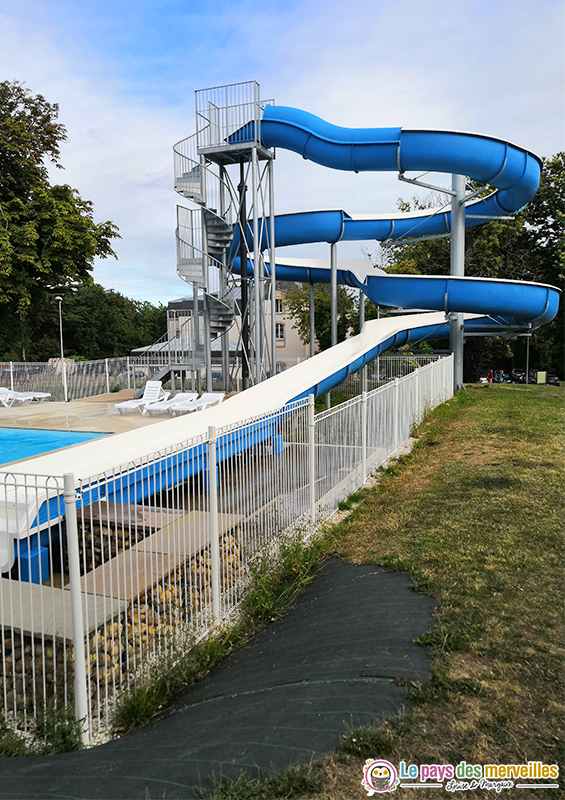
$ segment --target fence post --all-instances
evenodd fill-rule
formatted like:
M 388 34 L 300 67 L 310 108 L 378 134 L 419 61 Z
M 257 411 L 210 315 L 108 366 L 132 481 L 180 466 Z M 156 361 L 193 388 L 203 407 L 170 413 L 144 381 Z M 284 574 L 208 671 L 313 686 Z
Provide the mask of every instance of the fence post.
M 210 542 L 211 564 L 212 596 L 212 606 L 213 616 L 216 622 L 220 619 L 220 573 L 219 540 L 218 499 L 217 472 L 216 430 L 215 426 L 208 426 L 208 461 L 207 465 L 208 473 L 209 508 L 210 522 Z
M 64 498 L 70 585 L 74 658 L 75 694 L 75 711 L 77 721 L 82 722 L 80 733 L 80 739 L 83 744 L 88 744 L 90 727 L 89 722 L 89 708 L 87 690 L 85 648 L 80 570 L 80 558 L 79 553 L 75 485 L 73 473 L 65 473 L 64 478 Z
M 416 402 L 416 424 L 420 423 L 422 415 L 422 406 L 420 394 L 420 371 L 418 367 L 415 370 L 415 380 Z
M 394 384 L 394 451 L 398 450 L 398 430 L 399 408 L 399 379 L 395 377 Z
M 362 395 L 361 403 L 362 417 L 361 421 L 362 423 L 362 483 L 364 484 L 367 479 L 367 392 L 363 390 Z
M 108 360 L 106 357 L 105 362 L 105 366 L 106 386 L 106 391 L 109 395 L 110 392 L 109 375 Z
M 13 363 L 14 362 L 10 361 L 10 387 L 11 391 L 14 391 L 13 374 Z
M 131 384 L 130 365 L 130 358 L 128 355 L 126 358 L 127 382 L 127 386 L 128 390 L 131 388 Z
M 442 357 L 442 402 L 446 402 L 446 359 Z
M 311 524 L 314 525 L 316 518 L 315 472 L 315 425 L 314 402 L 314 395 L 310 394 L 308 398 L 308 425 L 309 429 L 308 446 L 309 470 L 309 478 L 310 516 Z

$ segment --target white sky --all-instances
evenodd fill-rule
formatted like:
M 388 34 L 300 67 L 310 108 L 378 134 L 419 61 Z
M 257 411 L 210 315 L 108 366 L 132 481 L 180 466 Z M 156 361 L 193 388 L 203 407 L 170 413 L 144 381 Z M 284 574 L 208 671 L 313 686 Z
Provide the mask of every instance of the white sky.
M 110 219 L 118 225 L 123 238 L 114 245 L 120 259 L 97 262 L 94 280 L 130 297 L 165 302 L 186 292 L 186 285 L 175 273 L 175 205 L 184 202 L 172 189 L 172 144 L 194 132 L 194 90 L 251 79 L 260 82 L 263 97 L 310 111 L 335 124 L 351 127 L 403 126 L 471 130 L 508 139 L 545 157 L 565 148 L 564 3 L 553 0 L 389 0 L 351 1 L 272 0 L 261 5 L 254 0 L 217 0 L 210 4 L 197 0 L 117 0 L 86 4 L 70 0 L 0 0 L 0 79 L 18 80 L 60 106 L 60 120 L 68 128 L 69 142 L 61 148 L 65 172 L 55 171 L 54 180 L 67 182 L 94 203 L 96 221 Z M 276 211 L 280 213 L 311 208 L 342 208 L 351 213 L 396 211 L 396 198 L 412 196 L 412 188 L 389 176 L 333 172 L 278 150 L 275 171 Z M 360 257 L 364 242 L 339 245 L 342 257 Z M 318 245 L 284 253 L 324 257 L 328 248 Z

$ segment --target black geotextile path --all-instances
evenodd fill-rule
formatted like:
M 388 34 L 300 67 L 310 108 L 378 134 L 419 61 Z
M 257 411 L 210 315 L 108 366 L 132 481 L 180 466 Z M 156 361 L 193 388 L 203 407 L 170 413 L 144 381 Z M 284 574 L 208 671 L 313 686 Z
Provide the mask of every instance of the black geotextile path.
M 121 800 L 182 799 L 194 798 L 194 786 L 208 786 L 212 775 L 236 777 L 242 771 L 253 777 L 266 770 L 281 771 L 291 763 L 308 762 L 331 752 L 348 726 L 358 726 L 397 712 L 405 700 L 402 680 L 425 681 L 429 676 L 430 660 L 426 649 L 413 644 L 415 638 L 427 632 L 432 621 L 433 600 L 411 591 L 409 577 L 399 573 L 387 573 L 374 566 L 356 566 L 329 558 L 312 583 L 301 594 L 287 615 L 271 624 L 178 698 L 171 713 L 140 730 L 91 750 L 54 756 L 0 759 L 0 798 L 47 800 L 51 798 Z

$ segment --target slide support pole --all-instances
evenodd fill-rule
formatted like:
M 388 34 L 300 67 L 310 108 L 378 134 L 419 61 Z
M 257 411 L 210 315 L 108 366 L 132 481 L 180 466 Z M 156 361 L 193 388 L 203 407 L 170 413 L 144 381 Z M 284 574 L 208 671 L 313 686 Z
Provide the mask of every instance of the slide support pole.
M 262 291 L 262 261 L 260 249 L 259 215 L 258 211 L 259 193 L 258 157 L 256 146 L 252 151 L 252 177 L 253 211 L 253 229 L 254 257 L 253 261 L 254 301 L 254 337 L 255 359 L 255 383 L 258 384 L 262 379 L 262 306 L 263 302 Z
M 211 339 L 210 316 L 210 311 L 208 291 L 203 294 L 204 330 L 204 345 L 205 357 L 206 389 L 208 392 L 212 391 L 212 376 L 211 353 Z M 173 371 L 170 375 L 174 375 Z
M 333 242 L 330 246 L 331 287 L 331 343 L 333 348 L 338 343 L 337 324 L 337 244 Z
M 243 160 L 240 164 L 240 182 L 238 186 L 239 198 L 239 212 L 240 244 L 239 251 L 241 270 L 241 300 L 242 330 L 241 339 L 242 343 L 241 368 L 242 386 L 243 390 L 249 388 L 249 318 L 247 252 L 247 244 L 246 240 L 247 226 L 246 195 L 247 188 L 246 184 L 244 164 Z
M 331 311 L 331 344 L 333 348 L 338 343 L 337 326 L 337 245 L 335 242 L 330 244 L 330 266 L 331 270 L 330 281 Z M 327 410 L 331 405 L 330 392 L 327 392 L 325 396 L 325 404 Z
M 222 385 L 225 392 L 229 392 L 230 357 L 228 332 L 226 331 L 221 337 L 222 378 Z M 226 168 L 221 164 L 219 173 L 220 179 L 219 190 L 219 210 L 221 218 L 225 218 L 226 210 L 226 194 L 225 190 L 227 178 L 226 177 Z M 225 297 L 227 293 L 228 283 L 226 261 L 226 252 L 221 257 L 222 266 L 220 273 L 220 284 L 222 297 Z
M 274 166 L 272 158 L 268 164 L 269 196 L 269 247 L 271 294 L 271 376 L 275 375 L 277 371 L 276 336 L 276 276 L 275 253 L 275 226 L 274 203 Z
M 452 178 L 452 188 L 454 193 L 451 210 L 451 229 L 450 274 L 459 277 L 463 277 L 465 273 L 465 176 L 454 174 Z M 450 349 L 454 356 L 454 390 L 464 389 L 463 380 L 463 314 L 458 312 L 452 312 L 450 319 Z
M 365 295 L 361 288 L 359 290 L 359 333 L 363 332 L 365 321 Z M 367 388 L 367 367 L 365 364 L 361 370 L 360 391 L 365 392 Z
M 314 357 L 315 341 L 315 295 L 314 284 L 310 282 L 309 289 L 309 320 L 310 330 L 309 353 L 310 358 Z

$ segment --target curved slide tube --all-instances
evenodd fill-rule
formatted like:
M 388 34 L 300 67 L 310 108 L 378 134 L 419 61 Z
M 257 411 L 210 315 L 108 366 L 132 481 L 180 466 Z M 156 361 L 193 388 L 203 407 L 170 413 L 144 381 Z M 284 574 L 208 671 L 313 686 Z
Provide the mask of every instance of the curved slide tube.
M 472 133 L 394 128 L 352 129 L 335 126 L 307 112 L 295 108 L 266 105 L 261 124 L 261 140 L 266 148 L 280 147 L 291 150 L 314 162 L 335 169 L 354 171 L 399 171 L 412 170 L 464 174 L 478 182 L 495 186 L 495 191 L 489 197 L 474 200 L 465 206 L 465 223 L 468 228 L 521 210 L 538 190 L 542 161 L 529 151 L 496 138 Z M 376 305 L 488 314 L 497 318 L 490 327 L 504 326 L 533 328 L 551 321 L 558 311 L 560 291 L 554 287 L 525 282 L 494 279 L 391 275 L 376 269 L 361 280 L 355 270 L 338 268 L 338 282 L 361 288 Z M 343 209 L 280 215 L 275 218 L 275 247 L 311 243 L 368 240 L 397 240 L 409 237 L 438 235 L 450 233 L 451 211 L 428 210 L 405 214 L 377 215 L 348 215 Z M 306 260 L 299 264 L 277 263 L 276 274 L 280 279 L 313 282 L 329 282 L 329 269 L 315 268 Z M 241 141 L 255 132 L 252 123 L 233 134 L 233 139 Z M 239 252 L 239 234 L 236 229 L 231 253 Z M 265 233 L 259 247 L 267 249 L 266 229 Z M 234 271 L 240 271 L 239 259 L 234 258 Z

